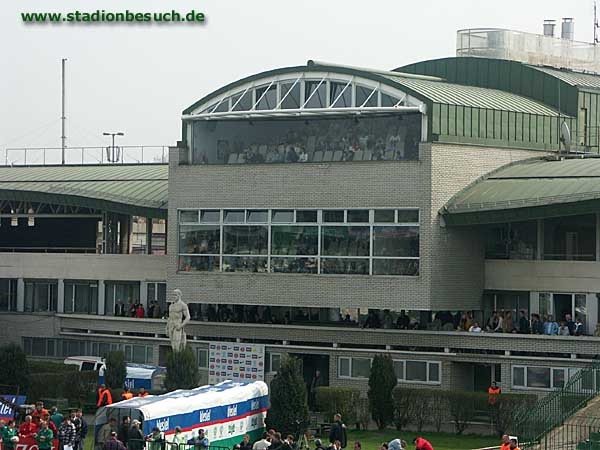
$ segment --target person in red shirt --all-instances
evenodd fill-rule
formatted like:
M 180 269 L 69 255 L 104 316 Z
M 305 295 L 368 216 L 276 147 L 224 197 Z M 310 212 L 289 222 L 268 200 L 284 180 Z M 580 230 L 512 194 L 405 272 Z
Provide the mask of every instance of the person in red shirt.
M 18 433 L 20 437 L 33 437 L 34 434 L 38 432 L 38 428 L 36 424 L 32 422 L 32 416 L 28 415 L 27 415 L 24 422 L 23 422 L 19 428 L 19 429 Z
M 421 437 L 418 437 L 414 438 L 413 442 L 415 445 L 415 450 L 434 450 L 430 442 L 425 439 Z
M 33 423 L 34 423 L 39 426 L 41 419 L 42 421 L 42 416 L 45 414 L 49 414 L 48 410 L 44 408 L 44 406 L 43 402 L 39 401 L 35 403 L 35 408 L 31 414 Z
M 145 312 L 144 307 L 140 304 L 138 304 L 135 309 L 135 317 L 138 318 L 144 318 L 145 316 Z

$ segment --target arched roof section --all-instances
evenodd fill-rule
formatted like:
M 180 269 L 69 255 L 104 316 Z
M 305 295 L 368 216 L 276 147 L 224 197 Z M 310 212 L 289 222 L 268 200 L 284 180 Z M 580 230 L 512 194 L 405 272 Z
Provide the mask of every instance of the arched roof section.
M 167 217 L 168 199 L 168 164 L 145 164 L 141 165 L 49 166 L 32 166 L 0 167 L 0 201 L 23 201 L 48 203 L 60 205 L 77 206 L 125 214 L 162 218 Z

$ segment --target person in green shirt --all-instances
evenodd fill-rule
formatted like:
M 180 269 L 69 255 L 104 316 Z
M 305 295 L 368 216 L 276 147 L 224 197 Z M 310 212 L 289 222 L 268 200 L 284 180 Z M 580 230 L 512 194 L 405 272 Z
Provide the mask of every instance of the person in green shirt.
M 59 412 L 56 406 L 53 406 L 51 410 L 51 415 L 50 420 L 53 422 L 57 429 L 63 423 L 64 419 L 63 415 Z
M 48 450 L 52 448 L 52 440 L 54 437 L 53 431 L 49 429 L 47 422 L 43 421 L 39 423 L 41 427 L 36 436 L 36 440 L 38 444 L 38 450 Z
M 18 442 L 18 431 L 16 427 L 16 423 L 14 420 L 10 420 L 5 428 L 5 430 L 2 435 L 3 445 L 6 450 L 14 450 L 16 442 Z
M 152 433 L 146 437 L 146 441 L 149 442 L 148 446 L 148 450 L 163 450 L 164 439 L 159 429 L 156 427 L 152 429 Z

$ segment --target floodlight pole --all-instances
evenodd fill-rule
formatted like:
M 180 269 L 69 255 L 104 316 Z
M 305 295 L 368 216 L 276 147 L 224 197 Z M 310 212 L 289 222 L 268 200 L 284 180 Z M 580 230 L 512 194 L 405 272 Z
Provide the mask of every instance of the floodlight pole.
M 65 103 L 65 64 L 67 59 L 63 58 L 61 61 L 62 71 L 62 87 L 61 96 L 62 102 L 61 125 L 61 160 L 63 166 L 65 163 L 66 135 L 66 129 L 65 124 L 66 126 Z

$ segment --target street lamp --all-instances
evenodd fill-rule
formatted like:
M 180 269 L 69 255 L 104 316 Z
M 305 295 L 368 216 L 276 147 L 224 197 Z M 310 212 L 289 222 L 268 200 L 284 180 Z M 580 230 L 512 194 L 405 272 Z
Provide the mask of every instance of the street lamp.
M 124 132 L 103 132 L 103 136 L 112 136 L 112 145 L 106 148 L 107 160 L 114 163 L 118 162 L 121 156 L 121 148 L 115 146 L 115 136 L 124 136 Z

